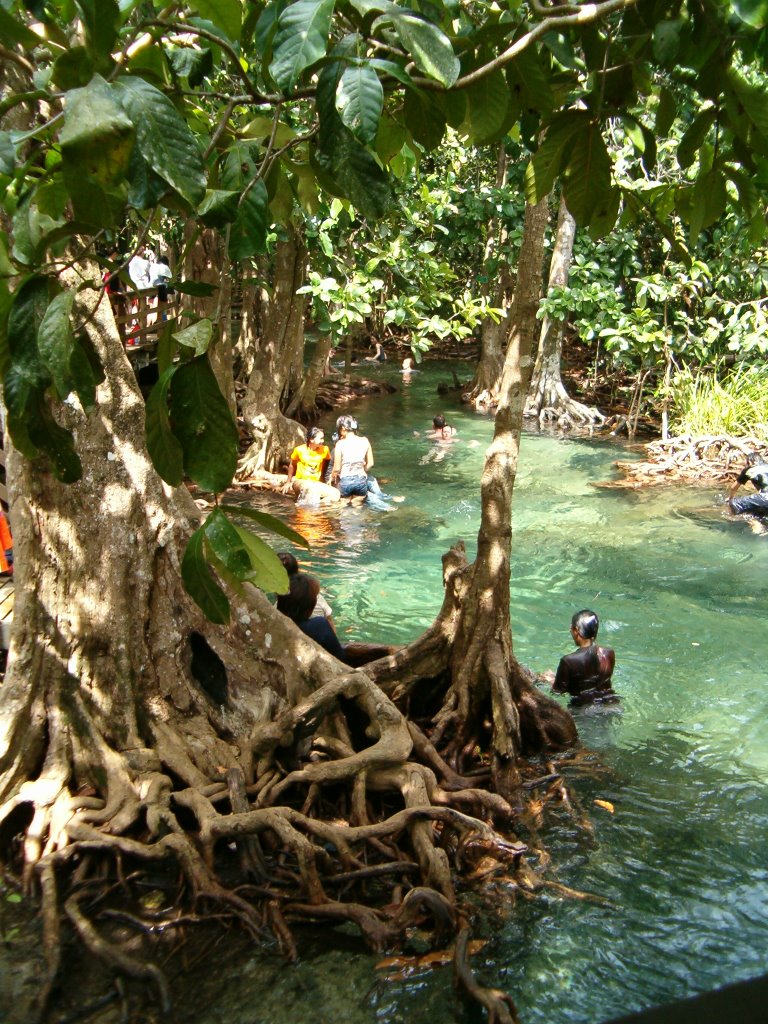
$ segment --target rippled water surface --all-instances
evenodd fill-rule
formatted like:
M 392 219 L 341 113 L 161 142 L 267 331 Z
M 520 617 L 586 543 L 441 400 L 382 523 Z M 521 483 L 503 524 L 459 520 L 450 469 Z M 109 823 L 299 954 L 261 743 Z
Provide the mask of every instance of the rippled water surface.
M 503 908 L 502 921 L 474 963 L 484 981 L 511 991 L 526 1024 L 597 1022 L 763 973 L 768 969 L 768 706 L 766 613 L 768 538 L 753 534 L 746 523 L 729 520 L 715 489 L 663 488 L 635 492 L 595 487 L 595 483 L 615 479 L 614 460 L 636 456 L 604 440 L 565 439 L 535 434 L 524 436 L 514 502 L 512 612 L 516 655 L 535 670 L 553 669 L 570 646 L 568 627 L 573 610 L 593 606 L 602 618 L 601 638 L 616 649 L 615 687 L 623 696 L 620 714 L 580 713 L 582 743 L 598 755 L 599 769 L 571 776 L 571 785 L 595 827 L 591 836 L 561 812 L 552 812 L 544 835 L 560 883 L 609 898 L 608 906 L 569 901 L 553 893 Z M 352 509 L 322 513 L 296 508 L 294 524 L 314 545 L 301 560 L 322 582 L 343 639 L 409 642 L 433 620 L 441 602 L 441 554 L 462 537 L 472 558 L 479 517 L 479 478 L 493 423 L 435 395 L 438 382 L 450 383 L 452 368 L 466 379 L 468 366 L 431 364 L 408 382 L 389 364 L 365 371 L 394 381 L 400 393 L 353 407 L 374 448 L 377 473 L 386 491 L 407 498 L 389 514 Z M 338 1019 L 338 998 L 344 998 L 343 1020 L 431 1022 L 471 1018 L 454 1000 L 449 969 L 397 982 L 379 981 L 358 941 L 341 936 L 333 949 L 318 951 L 297 967 L 255 965 L 240 981 L 253 986 L 260 1020 Z M 459 429 L 457 441 L 440 449 L 423 437 L 439 410 Z M 612 802 L 614 815 L 592 803 L 596 798 Z

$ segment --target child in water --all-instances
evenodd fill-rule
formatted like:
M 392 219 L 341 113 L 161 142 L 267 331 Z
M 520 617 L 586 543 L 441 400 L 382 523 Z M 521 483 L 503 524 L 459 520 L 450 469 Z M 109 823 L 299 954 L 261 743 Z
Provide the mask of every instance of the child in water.
M 570 629 L 571 635 L 577 646 L 576 650 L 561 659 L 552 686 L 553 693 L 569 693 L 572 698 L 570 704 L 575 706 L 593 703 L 610 703 L 618 700 L 618 695 L 612 690 L 611 679 L 615 663 L 615 654 L 611 648 L 598 646 L 595 642 L 599 627 L 599 618 L 593 610 L 585 609 L 574 614 Z

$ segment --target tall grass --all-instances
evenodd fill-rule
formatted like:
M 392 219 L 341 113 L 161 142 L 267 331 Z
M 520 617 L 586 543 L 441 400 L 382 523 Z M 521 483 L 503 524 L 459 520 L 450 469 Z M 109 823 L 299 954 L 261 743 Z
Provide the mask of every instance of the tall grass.
M 670 384 L 670 432 L 677 435 L 688 434 L 695 436 L 715 434 L 727 434 L 733 436 L 751 436 L 768 441 L 768 368 L 743 365 L 721 374 L 717 368 L 694 373 L 687 367 L 677 373 Z

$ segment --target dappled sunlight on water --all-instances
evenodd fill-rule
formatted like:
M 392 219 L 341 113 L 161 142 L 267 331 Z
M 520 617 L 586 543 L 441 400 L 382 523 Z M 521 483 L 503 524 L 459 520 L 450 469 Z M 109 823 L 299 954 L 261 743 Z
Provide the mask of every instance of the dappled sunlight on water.
M 616 690 L 624 697 L 618 714 L 579 713 L 581 740 L 598 754 L 604 770 L 571 779 L 579 800 L 594 822 L 595 834 L 589 837 L 556 810 L 544 835 L 559 882 L 610 897 L 610 907 L 570 902 L 550 893 L 534 901 L 500 908 L 502 914 L 476 964 L 486 984 L 503 985 L 514 995 L 526 1024 L 599 1021 L 761 973 L 768 968 L 768 692 L 765 678 L 768 541 L 726 515 L 721 493 L 712 488 L 658 488 L 636 493 L 593 486 L 616 477 L 612 462 L 634 456 L 605 439 L 561 439 L 539 434 L 524 436 L 514 503 L 512 609 L 515 649 L 519 659 L 537 671 L 552 669 L 570 647 L 569 616 L 580 607 L 594 607 L 602 618 L 601 639 L 617 650 Z M 435 395 L 437 381 L 451 382 L 450 370 L 429 363 L 398 395 L 357 405 L 352 409 L 373 444 L 377 474 L 387 492 L 406 495 L 405 503 L 384 514 L 358 508 L 310 514 L 279 500 L 271 510 L 295 515 L 291 523 L 314 541 L 301 563 L 320 579 L 344 639 L 407 643 L 432 621 L 442 602 L 441 554 L 462 538 L 472 559 L 480 513 L 479 478 L 493 423 Z M 377 982 L 368 956 L 344 961 L 368 994 L 345 1009 L 345 1021 L 446 1021 L 457 1012 L 448 969 L 396 983 Z M 440 460 L 423 461 L 431 446 L 424 436 L 436 412 L 443 412 L 460 433 Z M 339 971 L 336 954 L 317 951 L 311 970 Z M 400 382 L 395 367 L 371 368 L 370 372 Z M 596 798 L 612 802 L 615 815 L 593 805 Z M 285 1021 L 303 1012 L 294 992 L 292 1010 Z M 468 377 L 468 366 L 455 366 L 460 377 Z

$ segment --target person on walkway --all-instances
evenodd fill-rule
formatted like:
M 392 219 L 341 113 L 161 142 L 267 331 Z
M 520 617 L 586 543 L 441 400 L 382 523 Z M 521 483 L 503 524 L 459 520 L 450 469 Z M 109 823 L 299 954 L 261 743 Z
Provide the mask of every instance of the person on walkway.
M 368 472 L 374 465 L 373 455 L 370 443 L 366 437 L 358 435 L 358 424 L 354 417 L 347 415 L 337 418 L 337 440 L 334 451 L 332 471 L 330 481 L 332 486 L 337 487 L 342 497 L 363 497 L 370 507 L 380 511 L 388 511 L 392 508 L 388 503 L 391 499 L 382 492 L 377 481 Z
M 140 291 L 152 288 L 151 281 L 152 264 L 154 260 L 154 252 L 146 245 L 133 256 L 128 265 L 128 274 L 135 288 Z
M 157 297 L 159 303 L 167 303 L 169 292 L 168 284 L 172 277 L 172 272 L 166 258 L 163 254 L 158 254 L 150 264 L 150 286 L 157 289 Z
M 283 493 L 298 493 L 303 483 L 310 482 L 322 482 L 331 458 L 330 450 L 325 443 L 324 433 L 320 427 L 312 427 L 308 430 L 306 443 L 293 449 L 290 458 L 287 474 L 287 480 L 282 489 Z
M 288 594 L 278 596 L 277 603 L 278 610 L 294 621 L 304 634 L 311 638 L 332 655 L 344 663 L 348 663 L 346 653 L 334 630 L 325 617 L 313 615 L 320 589 L 320 585 L 314 577 L 299 572 L 289 577 L 290 590 Z
M 572 638 L 576 645 L 576 650 L 561 659 L 552 686 L 552 692 L 571 694 L 571 705 L 615 702 L 618 698 L 610 683 L 615 663 L 615 653 L 611 648 L 599 646 L 595 643 L 599 627 L 599 618 L 593 610 L 584 609 L 573 615 L 570 630 Z
M 757 461 L 753 456 L 730 488 L 729 495 L 729 507 L 734 514 L 749 515 L 764 517 L 768 516 L 768 463 Z M 739 498 L 733 497 L 739 487 L 751 483 L 759 493 L 747 495 Z
M 319 616 L 324 617 L 335 631 L 335 624 L 333 620 L 332 608 L 319 590 L 316 602 L 309 616 L 311 618 Z M 299 573 L 300 569 L 298 561 L 294 555 L 290 552 L 285 551 L 278 553 L 278 557 L 286 570 L 289 578 L 289 583 L 291 578 Z

